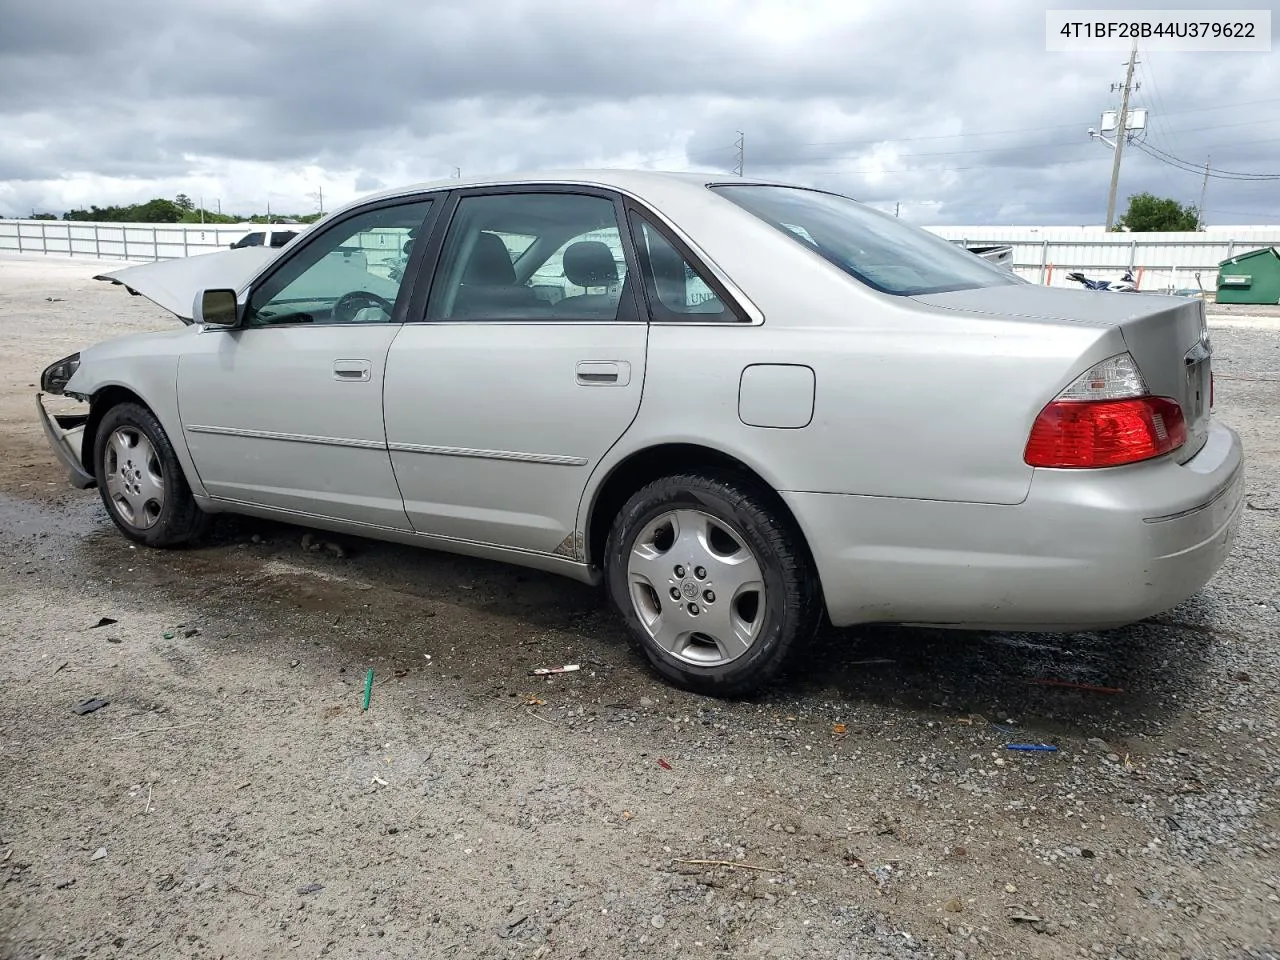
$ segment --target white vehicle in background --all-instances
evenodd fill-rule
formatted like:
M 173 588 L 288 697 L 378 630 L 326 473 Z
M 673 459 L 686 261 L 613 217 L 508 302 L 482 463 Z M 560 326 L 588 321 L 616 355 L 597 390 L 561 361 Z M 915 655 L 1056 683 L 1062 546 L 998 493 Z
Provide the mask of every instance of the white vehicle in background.
M 229 246 L 233 249 L 238 249 L 246 247 L 267 247 L 278 248 L 283 247 L 305 230 L 306 225 L 297 224 L 295 225 L 265 225 L 261 228 L 250 232 Z

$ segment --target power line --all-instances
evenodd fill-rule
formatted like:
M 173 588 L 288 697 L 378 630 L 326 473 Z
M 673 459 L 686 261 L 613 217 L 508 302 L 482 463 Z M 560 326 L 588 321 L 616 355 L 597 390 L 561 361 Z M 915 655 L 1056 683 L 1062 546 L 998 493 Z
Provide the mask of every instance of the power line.
M 956 167 L 936 167 L 932 166 L 900 169 L 867 171 L 857 170 L 811 170 L 805 171 L 806 176 L 842 177 L 896 174 L 915 174 L 926 172 L 931 174 L 976 171 L 993 172 L 1004 168 L 987 165 Z M 1094 162 L 1097 158 L 1093 156 L 1055 162 L 1054 167 Z
M 1280 180 L 1280 174 L 1250 173 L 1222 170 L 1184 160 L 1149 144 L 1138 141 L 1134 144 L 1145 153 L 1169 165 L 1189 172 L 1206 175 L 1215 179 L 1233 180 L 1247 182 L 1264 182 Z

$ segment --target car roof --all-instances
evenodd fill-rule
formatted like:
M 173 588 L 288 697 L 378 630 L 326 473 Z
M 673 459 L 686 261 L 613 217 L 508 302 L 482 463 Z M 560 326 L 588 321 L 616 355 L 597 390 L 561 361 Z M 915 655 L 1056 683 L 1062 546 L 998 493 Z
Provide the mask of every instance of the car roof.
M 726 183 L 778 184 L 774 181 L 740 177 L 721 173 L 615 169 L 551 169 L 489 175 L 481 177 L 459 178 L 422 182 L 390 189 L 364 196 L 351 205 L 436 190 L 531 184 L 559 184 L 604 187 L 644 198 L 656 193 L 669 193 L 672 189 L 695 190 L 714 184 Z

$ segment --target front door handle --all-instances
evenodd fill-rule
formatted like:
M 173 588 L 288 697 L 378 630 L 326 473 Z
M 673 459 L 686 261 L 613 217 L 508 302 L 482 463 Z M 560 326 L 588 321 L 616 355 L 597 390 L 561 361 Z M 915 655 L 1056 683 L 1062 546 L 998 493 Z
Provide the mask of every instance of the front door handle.
M 579 385 L 590 386 L 626 386 L 630 379 L 630 363 L 622 361 L 582 361 L 577 364 L 576 371 L 576 380 Z
M 340 359 L 334 361 L 333 374 L 335 380 L 347 382 L 368 382 L 371 378 L 371 361 L 362 359 Z

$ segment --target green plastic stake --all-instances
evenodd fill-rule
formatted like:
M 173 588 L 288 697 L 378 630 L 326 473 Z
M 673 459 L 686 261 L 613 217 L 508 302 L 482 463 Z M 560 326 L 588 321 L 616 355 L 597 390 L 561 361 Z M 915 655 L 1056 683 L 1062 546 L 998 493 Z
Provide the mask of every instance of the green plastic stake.
M 374 671 L 371 667 L 367 673 L 364 694 L 362 710 L 367 711 L 369 707 L 371 698 L 374 675 Z

